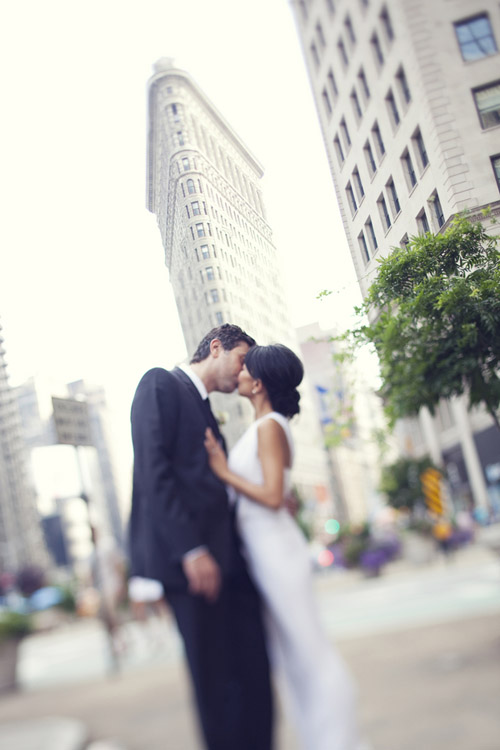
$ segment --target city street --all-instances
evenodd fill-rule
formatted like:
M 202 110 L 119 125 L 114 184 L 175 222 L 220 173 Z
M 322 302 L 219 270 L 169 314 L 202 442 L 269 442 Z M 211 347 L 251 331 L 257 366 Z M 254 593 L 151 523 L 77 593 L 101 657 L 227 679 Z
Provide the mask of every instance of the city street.
M 432 563 L 415 569 L 403 562 L 393 564 L 379 579 L 366 579 L 354 571 L 342 576 L 328 572 L 315 579 L 323 619 L 355 676 L 359 690 L 361 718 L 364 734 L 375 750 L 497 750 L 500 733 L 498 698 L 500 691 L 500 559 L 491 552 L 476 545 L 462 551 L 449 561 L 438 558 Z M 141 640 L 135 627 L 129 626 L 130 648 L 120 675 L 107 675 L 106 641 L 98 623 L 89 621 L 28 639 L 23 645 L 20 673 L 22 692 L 0 699 L 0 740 L 2 722 L 48 716 L 74 717 L 86 723 L 90 739 L 117 739 L 126 750 L 197 750 L 198 746 L 189 706 L 189 691 L 183 667 L 181 650 L 173 627 L 163 643 Z M 278 750 L 297 750 L 289 722 L 280 720 Z

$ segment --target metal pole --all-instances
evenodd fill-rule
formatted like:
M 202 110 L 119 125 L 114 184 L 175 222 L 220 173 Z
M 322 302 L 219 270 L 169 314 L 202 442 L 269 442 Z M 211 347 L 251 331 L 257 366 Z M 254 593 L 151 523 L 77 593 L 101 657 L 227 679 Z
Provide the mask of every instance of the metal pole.
M 87 508 L 87 518 L 91 535 L 91 539 L 93 547 L 93 554 L 95 570 L 94 583 L 100 595 L 100 600 L 99 615 L 107 635 L 108 644 L 110 656 L 111 672 L 116 674 L 120 669 L 120 662 L 113 636 L 111 621 L 112 613 L 108 614 L 106 610 L 107 606 L 103 584 L 103 579 L 102 562 L 100 559 L 97 541 L 97 530 L 91 519 L 90 510 L 90 496 L 86 491 L 80 455 L 78 448 L 80 446 L 74 445 L 80 485 L 80 497 L 84 501 Z

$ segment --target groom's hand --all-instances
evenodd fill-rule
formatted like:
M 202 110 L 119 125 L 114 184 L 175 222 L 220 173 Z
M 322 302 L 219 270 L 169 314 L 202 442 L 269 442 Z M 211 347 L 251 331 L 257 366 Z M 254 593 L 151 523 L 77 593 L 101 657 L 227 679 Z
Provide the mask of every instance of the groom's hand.
M 205 552 L 193 558 L 188 558 L 183 560 L 183 569 L 188 581 L 190 593 L 203 596 L 210 602 L 214 602 L 218 597 L 220 591 L 221 581 L 220 569 L 218 564 L 209 552 Z

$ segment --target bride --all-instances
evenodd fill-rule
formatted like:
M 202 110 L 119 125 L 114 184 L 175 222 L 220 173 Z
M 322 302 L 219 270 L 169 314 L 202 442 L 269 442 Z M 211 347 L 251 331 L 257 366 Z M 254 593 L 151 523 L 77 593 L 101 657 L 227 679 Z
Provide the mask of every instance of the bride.
M 282 345 L 253 346 L 247 354 L 238 382 L 238 393 L 251 401 L 255 411 L 255 420 L 231 451 L 228 458 L 208 427 L 205 442 L 211 468 L 218 477 L 233 489 L 238 528 L 251 574 L 265 604 L 270 651 L 293 721 L 296 725 L 305 750 L 355 750 L 358 746 L 354 689 L 349 675 L 340 657 L 329 642 L 321 626 L 313 596 L 310 559 L 306 539 L 282 503 L 290 488 L 290 472 L 293 461 L 293 444 L 288 420 L 299 412 L 299 395 L 297 388 L 303 377 L 303 365 L 294 352 Z

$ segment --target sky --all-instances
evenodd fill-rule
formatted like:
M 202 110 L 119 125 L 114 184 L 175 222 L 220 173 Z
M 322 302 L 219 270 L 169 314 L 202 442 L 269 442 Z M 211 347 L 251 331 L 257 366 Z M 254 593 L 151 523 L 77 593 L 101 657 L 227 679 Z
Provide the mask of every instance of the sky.
M 150 366 L 171 366 L 186 356 L 156 219 L 145 207 L 147 84 L 155 60 L 168 56 L 190 73 L 264 167 L 262 189 L 269 222 L 282 263 L 292 322 L 298 327 L 319 320 L 324 327 L 350 325 L 353 307 L 360 299 L 292 13 L 287 0 L 140 0 L 43 0 L 22 0 L 4 5 L 0 20 L 1 93 L 3 109 L 1 140 L 0 315 L 12 384 L 41 373 L 65 382 L 81 378 L 105 386 L 111 404 L 125 419 L 138 380 Z M 315 297 L 326 287 L 335 293 L 321 302 Z

